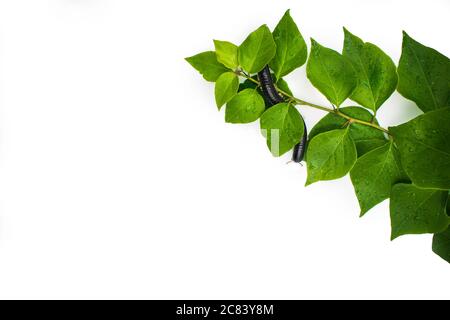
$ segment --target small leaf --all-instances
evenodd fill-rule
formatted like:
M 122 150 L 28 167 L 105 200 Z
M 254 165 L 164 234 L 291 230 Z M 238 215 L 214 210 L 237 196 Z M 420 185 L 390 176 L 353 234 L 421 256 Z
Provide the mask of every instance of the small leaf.
M 329 113 L 318 122 L 312 129 L 309 135 L 309 139 L 313 138 L 317 135 L 321 133 L 337 129 L 341 129 L 349 126 L 351 139 L 352 138 L 355 142 L 359 157 L 372 150 L 385 144 L 387 141 L 382 131 L 376 129 L 371 127 L 356 123 L 348 123 L 347 119 L 332 113 Z M 360 107 L 344 107 L 339 109 L 340 112 L 355 119 L 371 122 L 372 120 L 376 125 L 378 123 L 371 113 L 367 110 Z
M 265 104 L 265 107 L 268 108 L 272 106 L 272 104 L 269 100 L 262 92 L 261 88 L 257 86 L 257 84 L 252 81 L 248 79 L 247 79 L 239 85 L 238 93 L 246 89 L 256 89 L 258 93 L 262 96 Z M 257 76 L 254 76 L 253 79 L 257 80 Z
M 404 32 L 403 37 L 402 53 L 398 68 L 399 81 L 398 90 L 404 97 L 415 102 L 422 111 L 426 112 L 442 108 L 450 105 L 450 60 L 445 56 L 433 49 L 425 46 L 416 41 Z
M 290 11 L 288 9 L 276 27 L 273 33 L 273 37 L 276 44 L 276 55 L 269 65 L 276 75 L 274 76 L 278 79 L 288 74 L 305 63 L 307 58 L 307 49 L 306 44 L 296 24 L 290 15 Z
M 311 82 L 321 93 L 325 95 L 332 104 L 339 106 L 351 95 L 357 84 L 357 80 L 355 71 L 350 61 L 335 51 L 322 46 L 311 38 L 312 47 L 307 66 L 307 74 L 308 78 Z
M 232 43 L 226 41 L 214 40 L 214 43 L 218 61 L 227 67 L 233 70 L 237 68 L 239 64 L 238 61 L 238 47 Z
M 350 136 L 349 128 L 345 128 L 326 132 L 318 135 L 311 140 L 308 146 L 308 150 L 306 154 L 306 160 L 307 164 L 308 176 L 306 186 L 318 181 L 338 179 L 346 175 L 352 168 L 356 161 L 357 157 L 356 148 L 354 143 Z
M 398 151 L 392 142 L 388 142 L 383 146 L 371 151 L 358 159 L 350 174 L 351 178 L 361 209 L 361 216 L 368 212 L 372 208 L 376 205 L 389 198 L 393 184 L 409 180 L 401 166 L 400 157 Z
M 258 88 L 257 84 L 252 81 L 248 79 L 247 78 L 244 82 L 240 83 L 239 88 L 239 92 L 242 91 L 246 89 L 256 89 Z M 252 77 L 256 80 L 257 77 Z
M 279 89 L 292 96 L 293 95 L 292 92 L 289 87 L 287 82 L 282 78 L 280 78 L 276 83 L 276 85 Z
M 345 38 L 344 43 L 343 56 L 347 57 L 352 63 L 357 75 L 359 81 L 358 85 L 350 98 L 363 106 L 375 111 L 390 97 L 397 87 L 398 78 L 395 65 L 391 58 L 384 53 L 380 48 L 370 43 L 365 43 L 359 38 L 352 34 L 344 28 Z
M 422 189 L 410 184 L 397 184 L 392 188 L 390 208 L 391 216 L 391 225 L 392 229 L 391 238 L 393 240 L 398 237 L 403 235 L 410 234 L 437 233 L 444 231 L 448 227 L 450 220 L 446 214 L 445 209 L 448 196 L 448 191 L 444 191 L 428 189 Z
M 450 189 L 450 108 L 444 108 L 438 110 L 429 112 L 418 117 L 404 124 L 394 127 L 389 128 L 400 151 L 403 165 L 408 175 L 414 184 L 422 188 Z
M 226 72 L 221 75 L 217 80 L 215 86 L 215 96 L 217 107 L 220 109 L 223 105 L 229 101 L 237 94 L 239 86 L 239 78 L 235 73 L 231 72 Z
M 265 106 L 263 98 L 261 97 L 255 89 L 245 89 L 237 94 L 232 100 L 227 103 L 225 115 L 225 119 L 227 123 L 249 123 L 257 120 L 265 110 Z
M 219 77 L 223 73 L 229 71 L 226 67 L 217 61 L 217 57 L 215 52 L 211 51 L 207 51 L 196 55 L 191 57 L 185 58 L 185 60 L 189 63 L 198 71 L 203 75 L 204 79 L 211 82 L 215 82 Z
M 266 25 L 263 25 L 248 36 L 240 46 L 238 50 L 239 63 L 246 71 L 253 74 L 262 70 L 272 59 L 275 55 L 276 51 L 276 46 L 272 34 Z
M 293 148 L 300 140 L 303 135 L 304 129 L 304 124 L 300 114 L 296 108 L 286 103 L 280 103 L 266 110 L 260 118 L 260 125 L 263 135 L 267 141 L 267 146 L 274 156 L 280 156 Z

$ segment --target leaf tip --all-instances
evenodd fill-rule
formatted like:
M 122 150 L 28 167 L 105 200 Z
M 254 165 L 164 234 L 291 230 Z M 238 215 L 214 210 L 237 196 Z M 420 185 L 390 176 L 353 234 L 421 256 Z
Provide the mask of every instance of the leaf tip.
M 406 39 L 410 39 L 411 38 L 408 33 L 404 30 L 402 32 L 403 37 L 404 41 Z
M 192 57 L 185 57 L 184 60 L 192 66 Z
M 308 177 L 307 180 L 305 183 L 305 187 L 307 187 L 314 183 L 315 182 L 310 179 Z
M 391 234 L 390 241 L 393 241 L 402 235 L 400 234 L 395 233 L 397 232 L 392 231 Z

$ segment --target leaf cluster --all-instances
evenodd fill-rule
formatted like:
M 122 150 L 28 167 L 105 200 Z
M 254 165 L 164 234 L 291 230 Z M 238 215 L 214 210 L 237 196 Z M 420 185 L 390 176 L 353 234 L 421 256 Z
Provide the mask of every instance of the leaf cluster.
M 214 51 L 207 51 L 185 59 L 209 81 L 215 83 L 215 101 L 219 109 L 225 106 L 225 122 L 244 124 L 259 120 L 262 134 L 271 153 L 275 156 L 281 156 L 293 148 L 306 132 L 303 119 L 297 108 L 301 106 L 314 107 L 328 112 L 311 130 L 306 154 L 307 174 L 306 186 L 321 181 L 339 179 L 349 174 L 359 203 L 361 216 L 385 200 L 390 199 L 391 239 L 404 235 L 429 233 L 434 234 L 432 247 L 434 252 L 444 259 L 450 262 L 450 91 L 450 60 L 441 53 L 418 42 L 404 32 L 401 57 L 398 65 L 379 47 L 363 40 L 344 28 L 343 49 L 339 51 L 328 48 L 311 38 L 309 48 L 288 10 L 272 32 L 266 24 L 253 31 L 239 46 L 227 41 L 214 40 Z M 410 121 L 384 130 L 377 119 L 377 112 L 396 90 L 407 99 L 416 103 L 423 113 Z M 312 84 L 333 105 L 332 109 L 316 105 L 294 97 L 283 77 L 306 64 L 306 76 Z M 270 67 L 278 91 L 286 101 L 271 107 L 262 93 L 257 75 L 266 65 Z

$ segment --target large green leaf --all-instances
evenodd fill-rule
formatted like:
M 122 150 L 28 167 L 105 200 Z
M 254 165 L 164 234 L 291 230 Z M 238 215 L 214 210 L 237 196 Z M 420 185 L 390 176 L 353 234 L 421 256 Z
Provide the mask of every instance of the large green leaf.
M 355 142 L 359 157 L 372 150 L 385 144 L 387 141 L 382 131 L 379 130 L 372 127 L 356 123 L 349 124 L 348 120 L 338 115 L 331 113 L 329 113 L 320 120 L 311 130 L 309 136 L 310 139 L 321 133 L 337 129 L 341 129 L 345 127 L 349 126 L 350 130 L 350 135 Z M 372 121 L 377 124 L 378 123 L 371 113 L 367 110 L 360 107 L 345 107 L 338 109 L 344 114 L 353 118 L 369 122 Z
M 232 43 L 227 41 L 214 40 L 215 49 L 218 61 L 227 67 L 233 70 L 237 68 L 239 64 L 238 61 L 238 47 Z
M 263 136 L 266 138 L 268 147 L 274 156 L 280 156 L 293 148 L 300 140 L 304 132 L 304 123 L 300 114 L 294 106 L 286 103 L 280 103 L 266 110 L 260 118 L 260 124 Z
M 400 182 L 404 182 L 408 180 L 407 176 L 401 166 L 400 157 L 396 148 L 392 142 L 388 142 L 383 146 L 371 151 L 358 159 L 350 174 L 351 178 L 361 209 L 361 216 L 368 212 L 372 208 L 376 205 L 389 198 L 391 191 L 393 185 Z
M 446 204 L 448 196 L 448 191 L 435 190 L 431 189 L 422 189 L 410 184 L 397 184 L 392 188 L 390 205 L 391 225 L 392 229 L 391 238 L 392 240 L 400 236 L 408 234 L 438 233 L 443 231 L 448 227 L 450 220 L 446 213 Z
M 329 131 L 318 135 L 311 140 L 308 146 L 308 150 L 306 154 L 306 158 L 308 174 L 306 186 L 318 181 L 338 179 L 346 175 L 351 170 L 357 159 L 357 153 L 355 145 L 350 136 L 349 128 L 341 129 Z
M 408 175 L 417 186 L 424 188 L 450 189 L 450 108 L 444 108 L 438 110 L 429 112 L 418 117 L 404 124 L 394 127 L 388 128 L 400 150 L 403 165 Z
M 375 111 L 388 99 L 395 90 L 397 86 L 398 78 L 395 65 L 391 58 L 384 53 L 380 48 L 370 43 L 366 43 L 362 40 L 344 28 L 345 38 L 344 42 L 343 55 L 351 61 L 355 69 L 359 81 L 358 85 L 350 98 L 355 101 L 364 106 Z
M 262 70 L 272 59 L 275 55 L 276 51 L 276 46 L 272 34 L 267 25 L 263 25 L 248 36 L 240 46 L 238 50 L 239 63 L 248 73 L 256 73 Z
M 422 111 L 426 112 L 442 108 L 446 106 L 450 106 L 450 60 L 445 56 L 433 49 L 425 46 L 416 41 L 404 32 L 403 37 L 402 53 L 398 68 L 399 81 L 398 90 L 403 96 L 415 102 Z
M 228 102 L 226 107 L 225 118 L 226 122 L 231 123 L 249 123 L 257 120 L 265 110 L 265 105 L 264 100 L 258 92 L 254 89 L 245 89 L 237 94 L 232 100 Z
M 235 73 L 231 72 L 226 72 L 221 75 L 217 80 L 215 86 L 215 96 L 216 104 L 219 109 L 226 103 L 229 101 L 237 94 L 239 86 L 239 78 Z
M 307 74 L 308 78 L 311 82 L 321 93 L 325 95 L 332 104 L 339 106 L 351 95 L 357 84 L 357 80 L 355 71 L 350 61 L 335 51 L 322 46 L 311 38 L 311 51 L 307 66 Z
M 276 75 L 274 76 L 278 79 L 288 74 L 305 63 L 307 58 L 307 46 L 296 24 L 290 15 L 290 11 L 288 9 L 276 27 L 273 33 L 273 37 L 276 44 L 276 55 L 269 65 Z
M 191 57 L 190 57 L 184 59 L 190 64 L 198 71 L 203 75 L 204 79 L 211 82 L 215 82 L 219 77 L 223 73 L 229 71 L 224 65 L 218 62 L 217 57 L 215 52 L 211 51 L 207 51 L 196 55 Z

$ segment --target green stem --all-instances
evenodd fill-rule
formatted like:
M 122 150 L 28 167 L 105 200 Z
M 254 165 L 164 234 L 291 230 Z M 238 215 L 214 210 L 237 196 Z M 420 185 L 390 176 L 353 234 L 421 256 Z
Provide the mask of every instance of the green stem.
M 369 122 L 353 118 L 343 113 L 338 109 L 333 109 L 322 106 L 312 103 L 306 101 L 295 97 L 284 91 L 276 87 L 277 91 L 284 96 L 290 99 L 290 101 L 294 102 L 298 105 L 308 106 L 317 109 L 321 110 L 326 112 L 335 114 L 346 119 L 351 123 L 356 123 L 367 126 L 371 127 L 384 132 L 390 134 L 388 130 L 372 122 Z M 260 86 L 260 82 L 257 80 L 252 78 L 241 72 L 237 74 L 245 78 L 259 86 Z

